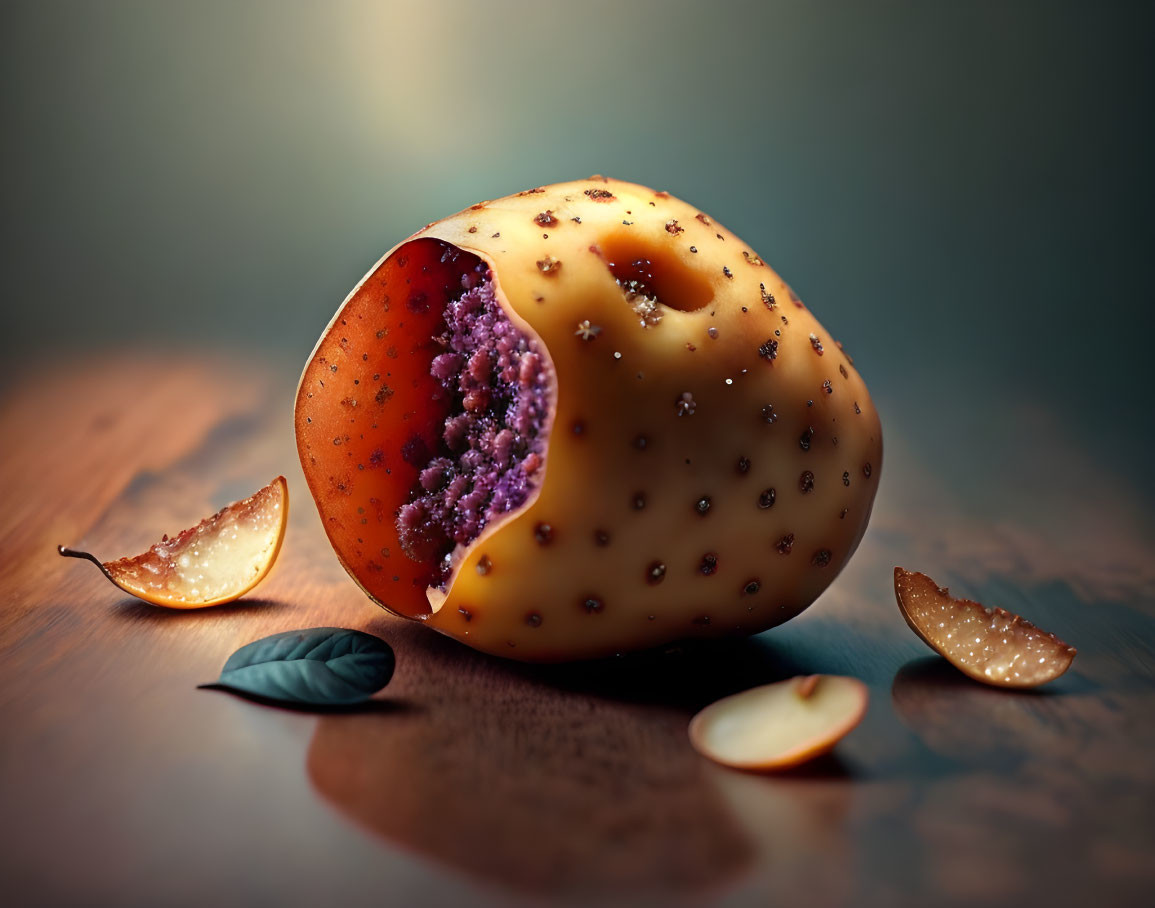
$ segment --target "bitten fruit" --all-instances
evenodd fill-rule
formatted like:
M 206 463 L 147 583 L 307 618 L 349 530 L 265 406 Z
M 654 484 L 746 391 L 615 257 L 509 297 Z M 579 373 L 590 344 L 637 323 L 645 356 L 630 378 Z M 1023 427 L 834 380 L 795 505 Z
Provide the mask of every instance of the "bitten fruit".
M 904 619 L 920 638 L 962 672 L 973 679 L 995 686 L 1017 688 L 1031 688 L 1055 679 L 1069 669 L 1077 650 L 1018 616 L 999 608 L 990 609 L 974 601 L 950 597 L 948 589 L 940 587 L 926 575 L 896 567 L 894 573 L 896 598 Z
M 600 177 L 528 191 L 475 206 L 426 227 L 385 255 L 343 303 L 304 369 L 295 406 L 300 461 L 330 541 L 348 571 L 375 602 L 485 651 L 523 660 L 547 661 L 602 656 L 688 637 L 757 632 L 785 621 L 805 608 L 827 587 L 856 548 L 867 523 L 881 467 L 881 430 L 869 393 L 848 357 L 761 256 L 706 214 L 666 193 Z
M 696 750 L 718 763 L 740 769 L 766 771 L 790 768 L 827 752 L 856 726 L 865 714 L 868 702 L 868 690 L 861 681 L 850 677 L 814 675 L 798 677 L 754 688 L 722 699 L 705 708 L 692 719 L 689 728 L 690 740 Z
M 171 538 L 167 536 L 140 555 L 102 562 L 89 553 L 58 545 L 59 554 L 93 561 L 112 583 L 124 591 L 154 605 L 183 609 L 199 608 L 232 602 L 252 590 L 270 571 L 282 544 L 287 523 L 288 493 L 285 477 L 280 476 L 252 496 L 227 506 L 209 518 Z

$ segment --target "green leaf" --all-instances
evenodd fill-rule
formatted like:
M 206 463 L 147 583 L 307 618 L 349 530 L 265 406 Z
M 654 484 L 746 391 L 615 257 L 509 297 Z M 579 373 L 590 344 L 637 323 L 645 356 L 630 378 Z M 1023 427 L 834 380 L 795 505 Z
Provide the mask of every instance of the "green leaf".
M 394 671 L 395 657 L 391 647 L 381 639 L 359 631 L 339 628 L 317 628 L 272 635 L 239 648 L 225 663 L 219 681 L 202 687 L 221 687 L 235 692 L 287 703 L 325 706 L 356 704 L 364 701 L 388 683 Z

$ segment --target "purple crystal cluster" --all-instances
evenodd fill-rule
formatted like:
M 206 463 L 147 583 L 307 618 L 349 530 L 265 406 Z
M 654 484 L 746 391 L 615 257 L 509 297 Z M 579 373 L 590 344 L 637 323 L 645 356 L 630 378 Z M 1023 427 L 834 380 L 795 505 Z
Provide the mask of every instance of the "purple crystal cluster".
M 511 322 L 497 301 L 490 277 L 483 267 L 462 277 L 463 293 L 445 307 L 445 333 L 435 340 L 445 349 L 432 360 L 431 373 L 453 397 L 440 446 L 422 470 L 412 500 L 401 508 L 396 522 L 403 550 L 415 560 L 438 560 L 438 575 L 433 582 L 445 584 L 454 546 L 471 542 L 493 518 L 525 504 L 543 463 L 552 393 L 549 368 L 537 345 Z

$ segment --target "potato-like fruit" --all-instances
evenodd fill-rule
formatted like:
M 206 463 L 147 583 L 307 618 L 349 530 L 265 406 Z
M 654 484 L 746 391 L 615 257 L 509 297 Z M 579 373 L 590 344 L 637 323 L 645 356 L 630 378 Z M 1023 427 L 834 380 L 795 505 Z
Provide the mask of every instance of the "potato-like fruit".
M 778 275 L 749 247 L 707 215 L 664 192 L 599 177 L 532 190 L 478 205 L 429 225 L 385 255 L 348 297 L 321 338 L 301 377 L 295 411 L 298 453 L 329 538 L 347 571 L 376 602 L 482 650 L 522 660 L 559 660 L 601 656 L 694 636 L 752 633 L 781 623 L 811 604 L 846 563 L 864 532 L 878 483 L 882 452 L 879 419 L 853 363 Z

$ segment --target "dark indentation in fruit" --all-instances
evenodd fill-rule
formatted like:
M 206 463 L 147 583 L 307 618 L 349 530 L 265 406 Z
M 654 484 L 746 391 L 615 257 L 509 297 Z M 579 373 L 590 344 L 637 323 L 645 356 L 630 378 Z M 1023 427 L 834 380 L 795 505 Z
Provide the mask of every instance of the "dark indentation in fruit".
M 562 269 L 562 262 L 547 254 L 543 259 L 537 260 L 536 265 L 539 271 L 544 274 L 554 276 Z
M 484 576 L 488 575 L 490 573 L 492 565 L 491 559 L 486 555 L 482 555 L 476 563 L 476 570 L 479 575 Z
M 449 575 L 449 556 L 455 546 L 470 543 L 493 518 L 522 506 L 534 486 L 546 446 L 544 430 L 551 404 L 548 367 L 535 342 L 514 326 L 500 306 L 483 265 L 462 275 L 462 293 L 445 306 L 443 332 L 432 340 L 443 351 L 432 357 L 430 372 L 450 397 L 451 405 L 434 451 L 422 437 L 412 436 L 400 450 L 405 462 L 421 470 L 409 502 L 398 513 L 397 528 L 403 550 L 412 559 L 435 563 L 434 584 L 443 585 Z
M 804 494 L 811 492 L 814 487 L 814 474 L 810 471 L 803 471 L 799 478 L 799 485 L 800 491 Z
M 776 359 L 779 345 L 777 340 L 770 338 L 765 341 L 758 349 L 758 355 L 763 358 L 769 361 Z
M 811 445 L 815 431 L 813 427 L 807 427 L 801 435 L 799 439 L 799 446 L 804 451 L 810 451 Z
M 825 380 L 822 385 L 824 392 L 828 395 L 832 394 L 832 385 L 830 380 Z
M 819 338 L 815 334 L 811 333 L 809 337 L 810 342 L 813 349 L 817 355 L 821 356 L 824 352 L 823 346 Z
M 646 505 L 646 495 L 642 492 L 636 492 L 633 496 L 631 502 L 633 509 L 639 511 L 644 509 Z
M 743 456 L 739 458 L 736 465 L 736 469 L 738 473 L 744 475 L 748 473 L 751 465 L 751 463 L 749 459 Z
M 605 202 L 612 201 L 615 197 L 609 190 L 592 188 L 583 191 L 593 201 Z
M 684 232 L 684 228 L 681 227 L 676 219 L 672 219 L 665 223 L 665 230 L 672 235 L 677 235 Z
M 694 311 L 708 305 L 713 295 L 709 282 L 695 270 L 688 267 L 671 250 L 641 241 L 625 230 L 604 239 L 601 245 L 602 252 L 609 269 L 625 295 L 627 301 L 645 324 L 656 324 L 661 318 L 663 307 L 684 311 Z
M 547 210 L 535 216 L 534 222 L 543 227 L 549 227 L 558 223 L 558 219 L 553 214 L 551 210 Z
M 526 617 L 526 624 L 534 628 L 539 627 L 542 623 L 542 616 L 537 612 L 529 612 Z
M 633 446 L 640 451 L 646 450 L 649 441 L 646 435 L 638 435 L 633 442 Z
M 768 424 L 773 424 L 777 421 L 778 417 L 774 410 L 774 406 L 771 404 L 765 404 L 761 410 L 761 415 L 764 422 Z
M 840 515 L 840 519 L 844 519 L 848 513 L 848 509 L 844 507 L 844 508 L 841 509 Z
M 839 370 L 844 379 L 848 379 L 848 373 L 844 364 L 839 364 Z
M 712 501 L 709 496 L 702 496 L 694 504 L 695 511 L 700 515 L 707 515 L 711 509 Z
M 582 606 L 586 612 L 592 614 L 601 613 L 604 609 L 604 603 L 602 599 L 594 594 L 586 597 L 582 600 Z
M 675 411 L 679 417 L 684 416 L 692 416 L 696 410 L 696 403 L 691 392 L 683 392 L 675 401 Z
M 732 279 L 733 275 L 731 271 L 727 266 L 723 266 L 722 270 L 724 275 L 728 279 Z
M 595 530 L 594 537 L 595 544 L 600 547 L 607 547 L 610 543 L 610 535 L 607 531 L 601 530 Z
M 469 622 L 471 621 L 473 616 L 471 611 L 464 607 L 459 607 L 458 610 L 464 621 Z
M 758 506 L 762 509 L 769 509 L 774 505 L 776 498 L 776 490 L 772 487 L 763 490 L 760 494 L 758 500 Z
M 426 293 L 420 290 L 413 289 L 409 294 L 407 300 L 407 306 L 409 310 L 415 313 L 424 313 L 428 311 L 429 305 L 428 299 Z
M 779 554 L 786 555 L 790 554 L 794 543 L 794 534 L 790 533 L 785 535 L 777 542 L 776 547 Z
M 571 428 L 573 434 L 577 436 L 581 436 L 585 434 L 586 426 L 585 422 L 581 420 L 575 420 Z
M 826 567 L 830 563 L 832 555 L 829 549 L 820 549 L 814 553 L 811 560 L 814 565 L 818 567 Z
M 850 475 L 848 471 L 844 471 L 842 475 L 842 479 L 844 486 L 850 486 Z
M 646 578 L 648 583 L 653 584 L 660 583 L 664 578 L 666 574 L 666 565 L 659 561 L 654 561 L 646 568 Z
M 861 414 L 861 410 L 857 401 L 855 402 L 854 403 L 854 410 L 856 414 Z
M 864 476 L 868 478 L 871 476 L 872 470 L 870 462 L 864 464 L 863 471 Z
M 765 283 L 761 283 L 760 288 L 762 301 L 767 308 L 767 309 L 772 310 L 775 308 L 776 302 L 774 295 L 766 289 Z
M 760 581 L 755 578 L 746 582 L 743 587 L 743 592 L 747 595 L 755 595 L 760 589 Z
M 554 540 L 554 531 L 551 525 L 545 522 L 539 522 L 534 527 L 533 531 L 535 540 L 541 545 L 548 545 Z
M 716 553 L 708 552 L 702 556 L 699 566 L 699 570 L 703 575 L 710 576 L 716 573 L 718 568 L 718 557 Z
M 700 615 L 691 620 L 693 624 L 699 626 L 708 626 L 711 620 L 709 616 L 705 615 Z

